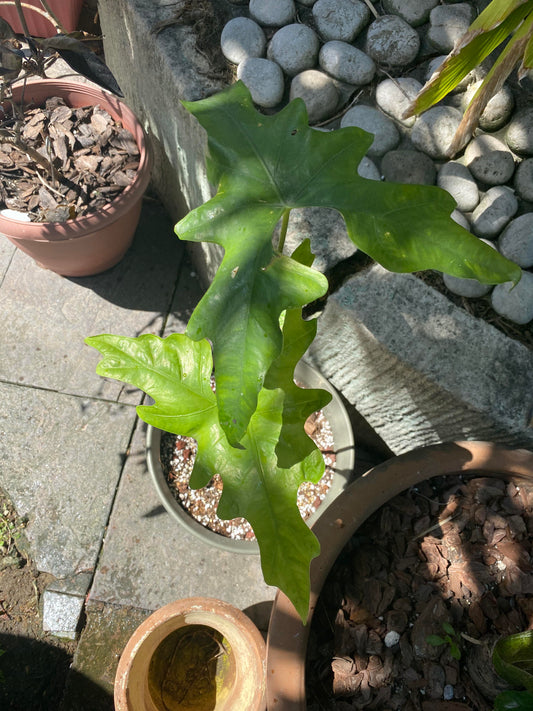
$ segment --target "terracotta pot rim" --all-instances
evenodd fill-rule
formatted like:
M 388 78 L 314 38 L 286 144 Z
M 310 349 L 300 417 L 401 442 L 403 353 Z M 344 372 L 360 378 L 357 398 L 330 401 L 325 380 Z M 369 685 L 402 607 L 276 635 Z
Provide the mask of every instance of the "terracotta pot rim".
M 150 181 L 153 156 L 143 128 L 136 116 L 123 100 L 106 90 L 79 82 L 59 79 L 45 79 L 26 83 L 26 92 L 33 87 L 39 87 L 39 94 L 43 99 L 55 95 L 64 96 L 74 92 L 87 97 L 89 106 L 102 102 L 106 111 L 110 108 L 118 116 L 118 120 L 132 133 L 139 149 L 140 159 L 134 180 L 113 200 L 87 215 L 63 222 L 27 222 L 0 215 L 0 232 L 14 235 L 17 239 L 43 241 L 63 241 L 82 237 L 87 233 L 95 231 L 102 225 L 108 225 L 117 220 L 131 208 L 131 204 L 142 197 Z M 14 96 L 18 98 L 24 86 L 19 84 L 13 88 Z
M 191 624 L 199 624 L 209 626 L 225 635 L 232 646 L 238 640 L 237 648 L 233 649 L 238 670 L 237 687 L 240 695 L 244 678 L 251 691 L 251 696 L 247 699 L 251 705 L 249 711 L 263 711 L 266 705 L 265 694 L 265 679 L 266 651 L 263 636 L 249 617 L 243 612 L 229 603 L 215 598 L 205 597 L 191 597 L 177 600 L 157 609 L 138 627 L 128 641 L 121 655 L 116 673 L 114 694 L 116 711 L 132 711 L 129 692 L 130 676 L 137 655 L 145 643 L 156 649 L 160 642 L 173 631 L 172 620 L 176 618 L 177 625 L 175 629 Z M 151 642 L 150 637 L 156 634 L 156 642 Z M 246 654 L 247 660 L 242 660 L 242 653 Z M 158 629 L 163 636 L 159 640 Z M 230 709 L 224 702 L 224 709 Z M 187 617 L 192 618 L 189 623 Z
M 390 459 L 371 469 L 351 484 L 324 513 L 312 528 L 321 544 L 322 553 L 311 563 L 311 599 L 307 624 L 303 625 L 292 604 L 279 590 L 274 601 L 267 640 L 267 707 L 269 711 L 305 711 L 305 658 L 310 625 L 319 595 L 329 571 L 344 546 L 364 521 L 392 497 L 426 479 L 444 475 L 466 473 L 470 475 L 493 476 L 509 476 L 533 480 L 533 452 L 523 449 L 511 449 L 488 442 L 460 441 L 423 447 Z

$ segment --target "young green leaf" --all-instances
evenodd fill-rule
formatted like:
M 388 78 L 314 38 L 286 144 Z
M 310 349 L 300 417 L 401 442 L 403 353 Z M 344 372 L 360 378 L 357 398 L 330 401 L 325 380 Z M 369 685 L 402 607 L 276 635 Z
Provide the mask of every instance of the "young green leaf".
M 304 480 L 317 481 L 323 468 L 322 455 L 316 448 L 302 461 L 287 469 L 279 469 L 275 452 L 281 428 L 285 399 L 283 391 L 279 389 L 261 391 L 241 449 L 230 446 L 219 423 L 216 400 L 210 385 L 212 369 L 211 349 L 206 341 L 193 341 L 185 334 L 174 334 L 164 339 L 147 334 L 136 338 L 107 335 L 94 336 L 86 339 L 87 344 L 99 350 L 103 357 L 97 368 L 98 373 L 139 387 L 153 398 L 154 405 L 137 407 L 138 416 L 151 425 L 170 432 L 194 437 L 198 443 L 198 451 L 190 483 L 194 489 L 206 485 L 214 474 L 219 473 L 223 482 L 223 491 L 218 510 L 220 518 L 245 517 L 253 527 L 260 549 L 263 574 L 266 582 L 284 590 L 304 620 L 307 616 L 309 596 L 309 563 L 319 552 L 319 543 L 302 519 L 296 504 L 297 489 Z
M 215 242 L 225 249 L 224 259 L 210 288 L 195 310 L 186 331 L 192 339 L 208 338 L 213 344 L 217 375 L 217 394 L 221 423 L 231 444 L 236 445 L 244 435 L 266 373 L 281 348 L 280 315 L 285 309 L 298 308 L 325 293 L 328 283 L 317 272 L 279 254 L 272 245 L 272 234 L 280 217 L 290 208 L 310 206 L 335 208 L 344 216 L 349 236 L 357 246 L 392 272 L 432 269 L 485 282 L 519 281 L 520 269 L 455 223 L 450 216 L 456 204 L 446 192 L 433 186 L 400 185 L 367 180 L 358 176 L 357 167 L 372 142 L 370 135 L 352 126 L 327 133 L 310 129 L 304 102 L 298 99 L 273 116 L 264 116 L 254 108 L 248 89 L 240 81 L 227 90 L 204 100 L 185 104 L 208 132 L 209 178 L 218 185 L 218 195 L 179 221 L 175 232 L 184 240 Z

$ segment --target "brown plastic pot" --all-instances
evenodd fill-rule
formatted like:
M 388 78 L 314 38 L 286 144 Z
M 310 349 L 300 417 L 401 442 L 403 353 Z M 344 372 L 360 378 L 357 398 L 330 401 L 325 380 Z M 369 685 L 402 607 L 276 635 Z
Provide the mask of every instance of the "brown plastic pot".
M 18 220 L 0 214 L 0 232 L 41 266 L 65 276 L 85 276 L 97 274 L 110 268 L 120 261 L 131 244 L 139 220 L 143 195 L 149 183 L 152 158 L 142 127 L 131 110 L 120 100 L 104 90 L 79 83 L 56 80 L 43 80 L 26 85 L 24 103 L 40 105 L 49 97 L 57 96 L 63 98 L 72 107 L 99 105 L 134 136 L 140 153 L 140 162 L 136 176 L 131 184 L 111 202 L 86 216 L 60 223 L 56 222 L 41 223 Z M 20 101 L 22 93 L 22 85 L 13 90 L 13 101 Z
M 311 563 L 311 592 L 310 607 L 306 625 L 304 626 L 290 601 L 283 593 L 278 592 L 273 607 L 267 641 L 267 711 L 306 711 L 305 687 L 305 671 L 306 651 L 310 625 L 320 592 L 330 570 L 339 554 L 352 536 L 368 517 L 394 496 L 411 487 L 433 477 L 464 472 L 489 477 L 507 475 L 533 481 L 533 453 L 525 450 L 512 450 L 482 442 L 456 442 L 425 447 L 389 460 L 372 469 L 349 486 L 318 520 L 313 529 L 321 545 L 321 553 Z
M 23 0 L 22 7 L 30 35 L 36 37 L 51 37 L 57 33 L 55 26 L 48 18 L 47 14 L 44 10 L 40 0 Z M 48 0 L 49 7 L 66 31 L 71 32 L 76 30 L 84 0 Z M 16 34 L 23 34 L 23 29 L 16 9 L 14 0 L 0 0 L 0 16 L 8 22 Z
M 120 658 L 115 680 L 114 695 L 116 711 L 184 711 L 192 709 L 196 711 L 265 711 L 265 645 L 260 632 L 244 613 L 223 601 L 207 598 L 188 598 L 171 603 L 156 611 L 139 626 L 128 642 Z

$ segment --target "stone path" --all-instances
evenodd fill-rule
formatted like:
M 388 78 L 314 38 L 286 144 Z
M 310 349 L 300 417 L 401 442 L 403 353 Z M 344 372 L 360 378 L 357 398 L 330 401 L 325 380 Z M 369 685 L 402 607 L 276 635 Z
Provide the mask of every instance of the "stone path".
M 3 323 L 0 344 L 0 485 L 12 499 L 20 515 L 28 518 L 27 534 L 37 569 L 53 574 L 57 579 L 44 594 L 44 628 L 71 637 L 83 627 L 63 711 L 108 709 L 117 659 L 132 630 L 153 610 L 173 600 L 194 595 L 219 597 L 249 612 L 264 629 L 266 622 L 265 606 L 275 594 L 262 580 L 258 556 L 229 554 L 207 547 L 181 529 L 162 507 L 148 475 L 145 457 L 145 426 L 136 419 L 135 407 L 141 400 L 141 392 L 95 375 L 98 353 L 82 343 L 85 336 L 109 331 L 131 336 L 147 332 L 161 334 L 182 330 L 202 291 L 183 246 L 174 234 L 171 221 L 158 203 L 146 202 L 133 246 L 120 264 L 102 275 L 83 278 L 64 278 L 42 269 L 3 238 L 0 242 L 0 311 Z M 89 681 L 103 692 L 98 704 L 84 692 Z M 82 610 L 86 619 L 85 627 L 77 621 Z

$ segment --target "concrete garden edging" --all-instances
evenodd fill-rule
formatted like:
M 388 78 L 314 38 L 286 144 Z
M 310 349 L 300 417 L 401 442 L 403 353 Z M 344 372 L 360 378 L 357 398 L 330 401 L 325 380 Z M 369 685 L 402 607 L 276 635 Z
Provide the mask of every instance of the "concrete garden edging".
M 310 353 L 310 360 L 360 412 L 395 454 L 444 440 L 487 439 L 513 446 L 533 447 L 533 352 L 502 334 L 491 325 L 468 314 L 412 275 L 383 274 L 377 266 L 353 276 L 339 291 L 330 297 L 319 323 L 319 333 Z M 99 7 L 107 61 L 135 112 L 143 119 L 154 142 L 156 157 L 152 182 L 175 219 L 212 196 L 205 174 L 205 134 L 179 102 L 203 98 L 225 87 L 223 78 L 214 76 L 205 57 L 195 48 L 192 28 L 175 23 L 158 36 L 150 31 L 159 22 L 173 18 L 173 7 L 156 8 L 144 0 L 101 0 Z M 197 268 L 206 282 L 213 276 L 220 253 L 202 246 L 194 255 Z M 316 251 L 326 251 L 317 242 L 324 230 L 315 230 L 311 221 L 311 240 Z M 211 3 L 231 13 L 230 3 Z

